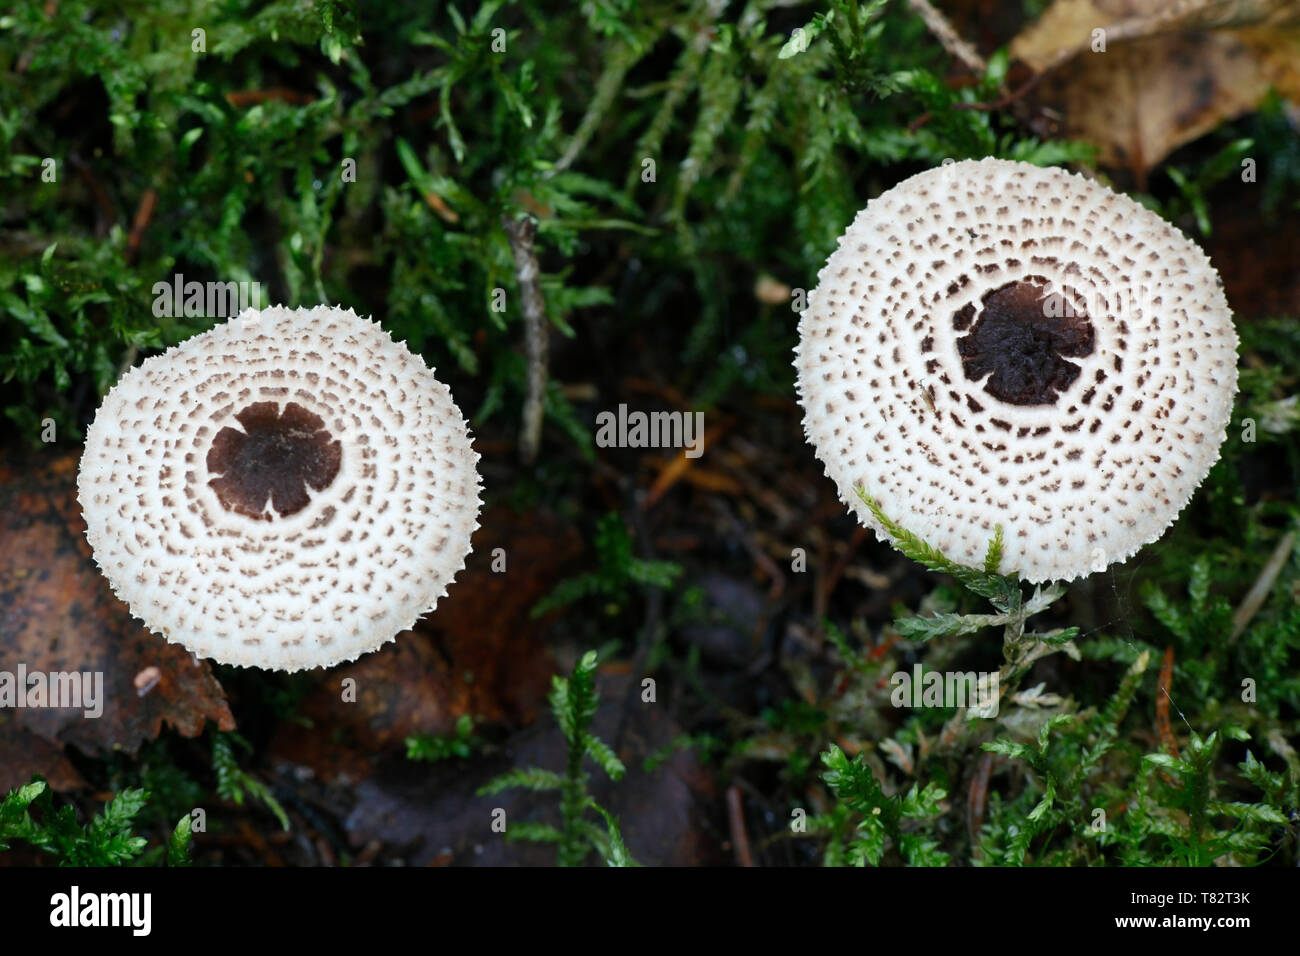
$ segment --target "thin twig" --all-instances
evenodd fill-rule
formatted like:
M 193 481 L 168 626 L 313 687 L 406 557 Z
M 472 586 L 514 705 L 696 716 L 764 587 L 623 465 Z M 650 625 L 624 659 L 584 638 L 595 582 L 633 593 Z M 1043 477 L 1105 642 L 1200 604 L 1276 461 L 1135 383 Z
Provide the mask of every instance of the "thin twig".
M 110 224 L 118 220 L 117 212 L 102 182 L 91 165 L 82 159 L 77 153 L 73 152 L 68 157 L 69 164 L 81 175 L 90 189 L 101 216 L 96 223 L 96 236 L 107 235 Z
M 262 90 L 250 90 L 230 92 L 225 95 L 227 102 L 236 108 L 253 105 L 257 105 L 271 101 L 281 101 L 296 105 L 305 105 L 316 101 L 317 97 L 313 94 L 305 93 L 283 87 L 276 87 Z
M 926 0 L 907 0 L 908 7 L 923 20 L 926 26 L 950 54 L 954 56 L 975 74 L 982 75 L 987 72 L 987 63 L 978 53 L 975 48 L 958 34 L 946 17 Z
M 733 785 L 726 792 L 726 799 L 731 840 L 737 865 L 741 867 L 751 867 L 755 866 L 745 826 L 742 796 L 738 787 Z
M 866 539 L 868 532 L 866 528 L 860 525 L 855 528 L 846 548 L 832 566 L 830 570 L 819 583 L 816 606 L 824 611 L 832 594 L 845 573 L 859 548 Z M 822 617 L 817 615 L 814 619 L 820 624 Z
M 631 714 L 641 705 L 642 678 L 646 677 L 651 649 L 658 641 L 664 606 L 664 590 L 645 583 L 642 587 L 645 611 L 635 651 L 629 670 L 630 677 L 612 740 L 616 751 L 622 749 Z M 626 509 L 630 516 L 634 535 L 640 553 L 650 560 L 656 560 L 657 556 L 652 536 L 646 523 L 644 509 L 634 505 Z
M 124 374 L 133 366 L 135 361 L 138 356 L 138 346 L 132 343 L 128 348 L 120 364 L 114 381 L 121 379 Z
M 987 803 L 987 797 L 994 755 L 986 752 L 980 760 L 976 772 L 972 777 L 968 790 L 967 811 L 968 834 L 971 845 L 973 859 L 982 859 L 982 848 L 979 842 L 979 836 L 985 814 Z
M 1047 75 L 1045 71 L 1035 74 L 1018 88 L 993 101 L 968 103 L 964 102 L 953 104 L 952 109 L 959 111 L 963 110 L 976 111 L 995 111 L 1011 105 L 1031 92 L 1043 79 Z
M 993 101 L 968 103 L 964 102 L 954 103 L 951 108 L 955 111 L 972 111 L 989 112 L 1005 108 L 1012 105 L 1034 90 L 1051 70 L 1045 70 L 1035 74 L 1018 88 Z M 934 118 L 932 113 L 926 112 L 909 123 L 908 130 L 913 132 Z
M 568 169 L 577 159 L 588 143 L 620 91 L 627 74 L 645 52 L 633 41 L 624 41 L 609 58 L 595 86 L 593 95 L 584 116 L 562 155 L 548 175 L 553 175 Z
M 128 239 L 125 254 L 125 258 L 128 263 L 133 262 L 138 251 L 144 232 L 147 227 L 156 207 L 157 199 L 157 193 L 154 188 L 148 187 L 142 196 Z
M 750 555 L 755 565 L 767 575 L 771 582 L 767 596 L 769 600 L 776 601 L 781 597 L 786 585 L 786 578 L 779 565 L 767 554 L 751 532 L 746 527 L 732 512 L 725 502 L 715 498 L 713 504 L 716 512 L 741 542 Z
M 512 249 L 525 326 L 525 349 L 527 361 L 527 379 L 518 454 L 523 464 L 533 464 L 539 451 L 548 373 L 548 325 L 545 303 L 540 286 L 540 273 L 534 247 L 537 221 L 529 215 L 513 219 L 506 216 L 503 222 Z
M 1172 700 L 1168 689 L 1172 685 L 1175 656 L 1173 645 L 1169 644 L 1166 648 L 1158 678 L 1156 706 L 1155 710 L 1157 734 L 1159 739 L 1169 753 L 1177 760 L 1180 756 L 1179 749 L 1172 728 L 1169 711 Z
M 1268 597 L 1273 585 L 1295 546 L 1296 532 L 1292 530 L 1287 532 L 1279 542 L 1256 581 L 1234 614 L 1232 631 L 1229 640 L 1230 645 L 1238 639 Z

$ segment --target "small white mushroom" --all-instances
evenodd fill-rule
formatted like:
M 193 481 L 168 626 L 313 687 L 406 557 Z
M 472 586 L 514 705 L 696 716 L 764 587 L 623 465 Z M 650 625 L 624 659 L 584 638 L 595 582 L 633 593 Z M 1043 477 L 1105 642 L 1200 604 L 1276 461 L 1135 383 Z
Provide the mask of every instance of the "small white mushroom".
M 117 594 L 148 627 L 200 656 L 231 664 L 293 670 L 336 664 L 377 648 L 433 608 L 465 561 L 479 510 L 479 479 L 466 423 L 447 389 L 424 363 L 379 326 L 347 309 L 252 309 L 129 370 L 106 396 L 90 428 L 78 476 L 79 496 L 94 557 Z
M 800 321 L 796 365 L 806 433 L 844 502 L 883 539 L 888 538 L 856 491 L 864 488 L 891 519 L 961 563 L 978 567 L 998 524 L 1005 534 L 1001 572 L 1017 572 L 1029 581 L 1072 580 L 1130 556 L 1169 527 L 1217 459 L 1236 392 L 1236 335 L 1217 274 L 1202 251 L 1182 233 L 1126 196 L 1062 170 L 989 159 L 949 164 L 911 177 L 870 202 L 849 227 L 825 265 Z

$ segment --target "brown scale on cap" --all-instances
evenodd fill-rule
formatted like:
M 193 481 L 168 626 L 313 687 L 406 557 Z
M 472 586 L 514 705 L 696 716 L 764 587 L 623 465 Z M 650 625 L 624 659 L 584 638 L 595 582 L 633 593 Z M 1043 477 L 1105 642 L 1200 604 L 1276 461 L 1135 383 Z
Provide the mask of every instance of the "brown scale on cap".
M 984 308 L 968 334 L 956 342 L 966 377 L 974 381 L 988 376 L 984 391 L 1003 401 L 1018 405 L 1054 404 L 1080 374 L 1080 366 L 1066 359 L 1091 355 L 1094 347 L 1094 330 L 1085 312 L 1073 305 L 1073 296 L 1048 291 L 1046 278 L 1032 276 L 996 288 L 980 297 Z
M 311 502 L 307 488 L 319 491 L 329 487 L 338 473 L 342 457 L 341 444 L 330 436 L 323 419 L 296 402 L 287 402 L 282 411 L 276 402 L 254 402 L 234 415 L 243 430 L 225 426 L 217 433 L 205 459 L 208 471 L 218 476 L 208 481 L 225 508 L 256 519 L 269 520 L 267 501 L 282 518 L 299 512 Z
M 1001 569 L 1035 581 L 1075 578 L 1127 557 L 1165 531 L 1217 459 L 1236 390 L 1236 335 L 1217 275 L 1201 250 L 1176 229 L 1129 198 L 1067 171 L 986 158 L 947 165 L 914 176 L 877 197 L 856 217 L 822 270 L 801 319 L 796 364 L 806 433 L 844 501 L 880 536 L 884 535 L 855 489 L 865 488 L 891 517 L 956 560 L 978 566 L 997 524 L 1007 539 Z

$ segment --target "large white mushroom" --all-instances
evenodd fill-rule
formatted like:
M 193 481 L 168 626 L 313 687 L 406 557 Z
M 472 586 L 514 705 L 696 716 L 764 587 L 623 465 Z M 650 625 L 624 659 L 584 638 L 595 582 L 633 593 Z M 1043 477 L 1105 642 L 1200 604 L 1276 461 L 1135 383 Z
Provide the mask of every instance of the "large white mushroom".
M 131 369 L 106 396 L 89 430 L 77 480 L 93 555 L 118 595 L 149 628 L 201 655 L 224 663 L 290 670 L 332 665 L 378 648 L 435 606 L 467 556 L 479 509 L 479 479 L 466 423 L 450 394 L 424 362 L 373 322 L 344 309 L 252 309 Z
M 1165 532 L 1217 459 L 1236 392 L 1236 335 L 1217 274 L 1202 251 L 1177 229 L 1129 198 L 1067 171 L 986 158 L 949 164 L 913 176 L 871 201 L 848 228 L 825 265 L 800 321 L 796 365 L 806 433 L 843 500 L 883 539 L 887 536 L 857 492 L 869 493 L 891 519 L 965 565 L 978 566 L 998 524 L 1006 535 L 1001 570 L 1033 581 L 1070 580 L 1125 559 Z

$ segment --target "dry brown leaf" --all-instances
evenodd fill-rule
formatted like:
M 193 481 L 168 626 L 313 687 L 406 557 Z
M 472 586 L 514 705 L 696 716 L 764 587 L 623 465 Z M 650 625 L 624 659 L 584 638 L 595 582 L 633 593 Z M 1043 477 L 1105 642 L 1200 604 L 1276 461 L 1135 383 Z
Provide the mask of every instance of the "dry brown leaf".
M 1298 0 L 1253 0 L 1247 3 L 1199 2 L 1169 4 L 1167 0 L 1059 0 L 1011 43 L 1011 54 L 1039 70 L 1056 69 L 1042 84 L 1038 97 L 1064 114 L 1063 136 L 1090 141 L 1099 147 L 1099 161 L 1106 165 L 1129 168 L 1141 184 L 1147 172 L 1174 150 L 1224 122 L 1255 109 L 1273 83 L 1285 92 L 1300 87 L 1294 53 L 1298 31 L 1286 27 L 1300 19 Z M 1093 52 L 1092 41 L 1095 30 L 1105 31 L 1105 52 Z M 1221 25 L 1239 29 L 1209 29 Z
M 67 758 L 61 746 L 29 732 L 16 724 L 14 716 L 18 711 L 0 710 L 0 794 L 4 794 L 29 782 L 33 774 L 40 774 L 54 791 L 68 791 L 84 786 L 86 782 Z
M 1267 81 L 1275 87 L 1280 95 L 1300 104 L 1300 29 L 1280 30 L 1274 27 L 1256 27 L 1237 31 L 1235 35 L 1254 55 Z
M 133 753 L 142 743 L 157 737 L 164 722 L 188 737 L 198 736 L 209 719 L 225 730 L 234 730 L 235 722 L 221 688 L 206 662 L 148 632 L 113 594 L 92 560 L 74 488 L 78 457 L 52 452 L 40 456 L 0 462 L 0 669 L 16 675 L 20 664 L 29 672 L 102 672 L 103 711 L 99 718 L 86 718 L 84 708 L 15 708 L 0 725 L 0 753 L 28 754 L 30 765 L 7 767 L 21 777 L 37 771 L 49 774 L 52 785 L 77 783 L 56 760 L 52 773 L 49 753 L 31 748 L 31 736 L 57 746 L 71 744 L 91 755 L 122 749 Z M 138 693 L 136 676 L 152 666 L 158 673 L 146 694 Z
M 1134 0 L 1058 0 L 1012 42 L 1011 53 L 1039 71 L 1091 50 L 1094 30 L 1103 29 L 1107 45 L 1167 34 L 1212 30 L 1235 30 L 1251 28 L 1275 35 L 1280 30 L 1300 25 L 1300 0 Z
M 1039 19 L 1025 28 L 1011 43 L 1010 55 L 1024 62 L 1039 72 L 1088 48 L 1092 30 L 1112 22 L 1115 17 L 1112 8 L 1120 5 L 1101 0 L 1058 0 L 1045 10 Z
M 544 704 L 555 666 L 530 610 L 548 593 L 583 548 L 575 528 L 541 513 L 519 515 L 501 507 L 486 511 L 473 538 L 474 551 L 435 612 L 376 652 L 323 674 L 301 709 L 313 726 L 282 725 L 272 743 L 273 753 L 286 760 L 311 767 L 328 780 L 344 772 L 356 779 L 369 775 L 375 758 L 399 750 L 408 734 L 449 734 L 460 715 L 468 714 L 488 722 L 521 725 L 532 721 Z M 494 548 L 505 547 L 506 573 L 493 571 Z M 343 680 L 355 679 L 355 702 L 342 701 Z

